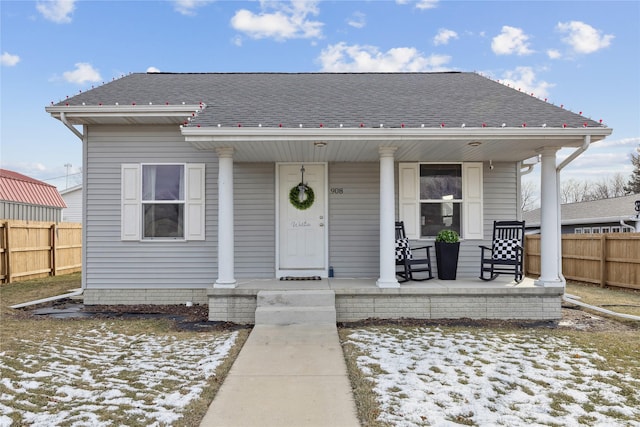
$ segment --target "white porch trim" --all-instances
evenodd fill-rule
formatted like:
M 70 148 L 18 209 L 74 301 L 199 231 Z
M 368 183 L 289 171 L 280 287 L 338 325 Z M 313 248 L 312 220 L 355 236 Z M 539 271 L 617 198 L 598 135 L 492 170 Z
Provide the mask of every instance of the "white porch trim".
M 376 283 L 379 288 L 396 288 L 400 287 L 399 283 L 396 277 L 395 264 L 395 197 L 394 193 L 395 189 L 394 178 L 394 154 L 398 147 L 379 147 L 380 161 L 380 276 Z
M 539 278 L 535 283 L 537 286 L 550 287 L 564 286 L 564 282 L 561 277 L 560 239 L 559 220 L 559 210 L 558 177 L 556 165 L 556 154 L 559 148 L 546 148 L 541 151 L 541 251 L 541 274 Z
M 214 288 L 234 288 L 238 285 L 234 275 L 234 215 L 233 192 L 233 148 L 226 147 L 215 149 L 219 159 L 218 202 L 218 278 L 214 284 Z

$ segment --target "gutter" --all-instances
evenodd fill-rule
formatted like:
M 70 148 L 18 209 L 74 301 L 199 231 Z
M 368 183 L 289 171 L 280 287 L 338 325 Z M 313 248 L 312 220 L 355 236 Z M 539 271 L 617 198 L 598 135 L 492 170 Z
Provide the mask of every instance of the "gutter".
M 585 137 L 585 133 L 589 131 L 589 137 L 594 136 L 601 140 L 612 133 L 610 128 L 582 128 L 578 129 L 530 128 L 482 128 L 393 128 L 389 127 L 377 128 L 366 127 L 360 128 L 345 127 L 341 128 L 320 127 L 312 128 L 288 128 L 256 127 L 242 126 L 238 127 L 214 126 L 206 126 L 196 127 L 192 125 L 183 127 L 181 131 L 188 141 L 209 141 L 230 142 L 253 139 L 261 141 L 314 140 L 321 138 L 325 140 L 364 139 L 388 142 L 392 140 L 408 141 L 413 140 L 438 140 L 447 139 L 467 141 L 471 138 L 491 140 L 528 140 L 532 138 L 559 139 L 574 139 L 578 137 Z
M 72 125 L 67 121 L 65 112 L 60 112 L 60 119 L 63 124 L 68 128 L 82 141 L 84 141 L 84 135 L 79 131 Z
M 559 165 L 556 169 L 557 173 L 558 173 L 576 158 L 588 149 L 590 145 L 591 141 L 591 135 L 589 134 L 584 136 L 584 141 L 582 146 L 577 149 Z
M 616 317 L 618 317 L 638 321 L 640 321 L 640 316 L 631 315 L 623 313 L 619 313 L 599 307 L 587 304 L 577 300 L 576 297 L 565 293 L 562 298 L 566 302 L 582 307 Z
M 556 168 L 556 180 L 557 192 L 556 194 L 557 198 L 556 202 L 557 208 L 557 235 L 559 236 L 557 244 L 558 246 L 558 260 L 557 258 L 559 277 L 564 286 L 566 286 L 566 279 L 562 273 L 562 252 L 561 225 L 561 211 L 560 188 L 560 174 L 561 170 L 583 153 L 589 148 L 591 141 L 591 134 L 584 135 L 584 141 L 581 147 L 577 149 L 560 164 Z

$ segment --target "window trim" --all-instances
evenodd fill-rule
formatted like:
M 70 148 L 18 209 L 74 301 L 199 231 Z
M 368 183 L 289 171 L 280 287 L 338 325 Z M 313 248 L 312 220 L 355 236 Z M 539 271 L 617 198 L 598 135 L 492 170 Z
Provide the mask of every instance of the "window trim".
M 144 163 L 122 163 L 121 168 L 121 240 L 126 241 L 153 242 L 181 242 L 193 240 L 205 240 L 205 163 L 191 163 L 173 162 L 169 163 L 153 162 Z M 158 237 L 146 238 L 142 237 L 143 223 L 143 209 L 145 204 L 142 200 L 142 165 L 183 165 L 184 192 L 183 229 L 183 237 Z M 175 200 L 167 201 L 145 201 L 155 203 L 167 203 L 176 204 Z
M 453 200 L 462 204 L 461 233 L 461 240 L 484 240 L 483 202 L 483 174 L 484 166 L 482 162 L 403 162 L 398 164 L 398 211 L 400 220 L 404 221 L 407 236 L 412 239 L 427 240 L 433 240 L 434 236 L 420 236 L 420 209 L 422 200 L 420 198 L 420 164 L 462 164 L 462 199 Z
M 141 195 L 141 233 L 140 238 L 143 241 L 186 241 L 186 204 L 186 189 L 187 163 L 157 163 L 153 162 L 151 163 L 140 163 L 140 170 L 141 175 L 140 188 L 141 194 L 144 194 L 144 174 L 145 166 L 182 166 L 182 174 L 183 186 L 182 190 L 183 196 L 181 199 L 159 199 L 161 200 L 152 199 L 146 200 Z M 182 222 L 182 227 L 183 235 L 178 237 L 163 236 L 155 237 L 144 237 L 145 226 L 144 224 L 145 220 L 144 211 L 146 205 L 162 205 L 160 204 L 183 205 Z

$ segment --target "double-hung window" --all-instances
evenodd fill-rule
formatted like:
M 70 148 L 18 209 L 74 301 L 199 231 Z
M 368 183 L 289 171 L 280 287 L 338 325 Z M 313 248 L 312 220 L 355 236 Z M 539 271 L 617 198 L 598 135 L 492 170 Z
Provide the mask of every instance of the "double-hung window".
M 400 220 L 404 221 L 407 234 L 410 238 L 433 238 L 443 229 L 455 230 L 464 239 L 483 239 L 482 163 L 476 162 L 464 163 L 399 163 L 399 212 Z
M 184 176 L 184 165 L 178 164 L 166 164 L 164 165 L 142 165 L 142 238 L 184 238 L 184 213 L 185 209 Z
M 462 164 L 419 164 L 420 183 L 419 187 L 420 195 L 420 237 L 436 236 L 441 229 L 451 229 L 461 234 L 462 192 Z
M 122 164 L 122 215 L 121 236 L 122 240 L 204 240 L 204 164 Z

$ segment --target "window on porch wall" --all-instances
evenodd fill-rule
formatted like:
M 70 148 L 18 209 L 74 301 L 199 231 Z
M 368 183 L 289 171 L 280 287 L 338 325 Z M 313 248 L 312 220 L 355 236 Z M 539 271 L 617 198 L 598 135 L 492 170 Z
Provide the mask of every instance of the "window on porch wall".
M 471 163 L 449 163 L 445 164 L 425 163 L 399 163 L 399 219 L 405 221 L 405 228 L 409 237 L 414 239 L 425 238 L 433 238 L 441 229 L 452 229 L 458 232 L 463 239 L 483 239 L 482 163 L 475 162 Z

